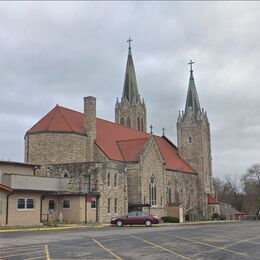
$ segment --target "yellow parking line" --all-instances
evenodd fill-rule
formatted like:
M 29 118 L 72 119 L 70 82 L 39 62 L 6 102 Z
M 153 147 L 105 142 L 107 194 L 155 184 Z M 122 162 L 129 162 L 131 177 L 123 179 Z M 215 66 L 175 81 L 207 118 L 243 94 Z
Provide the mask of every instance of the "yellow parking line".
M 173 251 L 158 245 L 146 240 L 140 238 L 133 235 L 130 235 L 130 236 L 140 240 L 148 244 L 152 245 L 165 251 L 174 255 L 176 255 L 182 258 L 191 260 L 191 258 L 187 257 L 184 256 L 177 253 Z
M 40 249 L 42 247 L 38 245 L 37 246 L 21 247 L 16 248 L 14 247 L 6 249 L 4 248 L 5 249 L 1 249 L 1 253 L 5 252 L 3 253 L 14 252 L 25 251 L 29 249 L 34 249 L 34 250 L 38 248 Z
M 40 257 L 27 258 L 23 259 L 25 260 L 29 260 L 40 259 L 44 258 L 44 256 L 38 256 Z
M 45 248 L 46 260 L 51 260 L 49 253 L 48 246 L 46 243 Z
M 172 235 L 165 235 L 167 236 L 174 237 L 184 240 L 199 244 L 214 248 L 219 249 L 217 250 L 222 250 L 232 253 L 240 255 L 246 256 L 249 254 L 234 251 L 232 250 L 227 249 L 224 247 L 219 247 L 209 244 L 202 242 L 201 242 L 194 240 L 186 238 L 180 236 Z
M 27 253 L 16 254 L 10 255 L 0 256 L 3 257 L 11 257 L 15 256 L 30 255 L 35 254 L 44 253 L 44 251 L 39 251 L 35 252 Z
M 234 245 L 246 242 L 247 243 L 252 243 L 252 241 L 250 241 L 258 238 L 260 237 L 260 236 L 258 236 L 256 237 L 247 239 L 241 240 L 238 241 L 233 243 L 226 246 L 225 248 L 227 248 Z M 254 244 L 258 244 L 260 243 L 254 242 L 253 243 Z
M 120 260 L 121 260 L 123 259 L 114 253 L 109 249 L 104 246 L 99 242 L 97 240 L 93 239 L 94 243 L 95 242 L 102 248 L 117 259 Z

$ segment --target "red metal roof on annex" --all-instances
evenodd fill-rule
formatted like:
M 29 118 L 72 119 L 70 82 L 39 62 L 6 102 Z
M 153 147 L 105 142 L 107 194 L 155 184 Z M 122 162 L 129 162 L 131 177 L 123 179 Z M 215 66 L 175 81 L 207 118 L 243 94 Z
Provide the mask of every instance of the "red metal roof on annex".
M 2 184 L 0 184 L 0 190 L 4 191 L 5 192 L 9 192 L 7 193 L 13 192 L 13 188 L 12 190 L 11 188 L 6 186 Z
M 143 149 L 145 144 L 149 138 L 149 134 L 147 133 L 130 128 L 101 119 L 96 118 L 96 144 L 110 160 L 125 161 L 139 161 L 139 155 Z M 67 108 L 56 105 L 53 109 L 32 127 L 28 130 L 26 134 L 33 134 L 45 132 L 67 132 L 71 133 L 84 134 L 83 127 L 84 114 Z M 166 138 L 153 135 L 153 136 L 164 159 L 166 169 L 176 171 L 180 171 L 193 174 L 197 173 L 183 160 L 180 157 L 175 146 Z

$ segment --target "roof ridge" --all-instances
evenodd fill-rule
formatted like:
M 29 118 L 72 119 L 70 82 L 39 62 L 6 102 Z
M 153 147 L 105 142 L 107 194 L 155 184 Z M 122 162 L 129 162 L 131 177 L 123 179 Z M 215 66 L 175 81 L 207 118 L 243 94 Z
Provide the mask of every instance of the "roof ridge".
M 140 138 L 126 139 L 118 140 L 116 141 L 117 143 L 122 142 L 127 142 L 141 140 L 146 140 L 149 138 L 147 137 L 145 138 Z
M 122 157 L 123 161 L 127 161 L 126 160 L 124 156 L 120 146 L 116 140 L 116 142 L 117 146 Z
M 57 104 L 51 112 L 54 112 L 52 113 L 51 113 L 49 123 L 47 125 L 47 130 L 49 130 L 49 127 L 54 117 L 54 114 L 56 112 L 58 105 Z M 47 113 L 46 117 L 48 115 Z
M 59 108 L 68 110 L 72 112 L 78 113 L 83 115 L 85 113 L 80 112 L 76 110 L 71 109 L 63 106 L 57 105 Z
M 62 116 L 72 131 L 73 131 L 73 127 L 72 129 L 71 125 L 65 116 L 62 111 L 63 110 L 59 108 L 61 107 L 57 106 Z
M 147 135 L 149 134 L 146 132 L 135 129 L 125 126 L 124 126 L 120 124 L 109 121 L 105 119 L 99 118 L 96 119 L 101 120 L 114 125 L 124 128 L 129 129 L 129 130 L 137 132 L 146 134 Z

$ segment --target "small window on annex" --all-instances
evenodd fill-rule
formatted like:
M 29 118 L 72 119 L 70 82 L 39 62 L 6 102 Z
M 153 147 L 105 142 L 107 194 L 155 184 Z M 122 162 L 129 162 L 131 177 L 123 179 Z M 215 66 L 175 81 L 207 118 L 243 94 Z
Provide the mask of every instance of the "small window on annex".
M 188 140 L 189 144 L 193 143 L 192 142 L 192 137 L 189 137 Z
M 91 202 L 91 208 L 96 208 L 96 197 L 92 197 Z
M 56 210 L 55 209 L 55 201 L 53 200 L 49 200 L 49 204 L 48 209 L 49 207 L 49 212 L 52 211 Z
M 65 209 L 69 209 L 70 207 L 70 200 L 63 200 L 63 208 Z
M 33 210 L 34 208 L 34 200 L 29 198 L 18 198 L 17 201 L 17 209 L 20 210 Z

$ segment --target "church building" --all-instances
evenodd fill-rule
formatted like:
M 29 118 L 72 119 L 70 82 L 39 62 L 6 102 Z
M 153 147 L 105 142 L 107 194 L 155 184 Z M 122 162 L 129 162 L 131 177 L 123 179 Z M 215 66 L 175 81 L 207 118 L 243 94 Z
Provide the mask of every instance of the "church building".
M 193 77 L 192 62 L 190 62 L 191 69 L 185 111 L 179 114 L 177 122 L 177 133 L 178 147 L 169 140 L 165 135 L 159 136 L 147 132 L 146 102 L 140 97 L 134 65 L 130 38 L 122 98 L 119 102 L 118 98 L 115 105 L 115 123 L 96 117 L 96 98 L 91 96 L 84 98 L 84 111 L 80 112 L 57 105 L 26 132 L 24 140 L 25 150 L 25 165 L 37 165 L 32 176 L 34 180 L 30 185 L 24 185 L 22 190 L 27 192 L 26 201 L 33 193 L 33 198 L 41 204 L 38 220 L 43 221 L 47 217 L 51 221 L 61 220 L 69 222 L 109 222 L 112 216 L 123 214 L 136 209 L 148 210 L 159 217 L 171 215 L 192 220 L 196 219 L 209 218 L 211 214 L 217 210 L 218 203 L 214 198 L 213 194 L 210 135 L 210 129 L 206 111 L 201 108 Z M 17 190 L 21 191 L 18 186 L 11 188 L 11 182 L 2 183 L 5 190 L 12 189 L 12 195 Z M 42 188 L 37 178 L 49 184 Z M 18 195 L 16 198 L 22 200 Z

